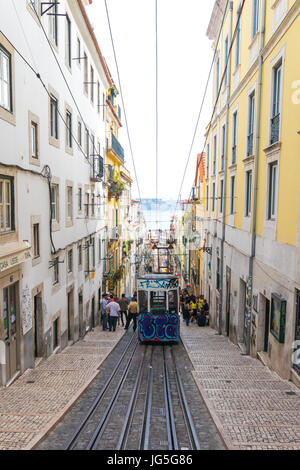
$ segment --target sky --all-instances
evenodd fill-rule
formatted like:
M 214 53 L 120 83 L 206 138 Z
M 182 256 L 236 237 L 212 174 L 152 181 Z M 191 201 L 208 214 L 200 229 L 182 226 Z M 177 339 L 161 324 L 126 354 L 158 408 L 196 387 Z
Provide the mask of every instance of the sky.
M 190 151 L 213 54 L 212 45 L 206 34 L 215 0 L 158 0 L 158 198 L 166 200 L 177 200 L 185 168 Z M 107 0 L 110 21 L 118 65 L 129 132 L 141 198 L 156 198 L 156 71 L 155 0 Z M 118 81 L 104 0 L 93 0 L 93 4 L 86 8 L 101 49 L 117 86 Z M 205 102 L 183 187 L 181 199 L 187 199 L 190 193 L 196 169 L 196 157 L 203 149 L 205 128 L 210 119 L 212 110 L 212 93 L 210 85 Z M 119 140 L 125 150 L 126 165 L 135 181 L 135 176 L 123 113 L 123 127 L 119 134 Z M 135 182 L 131 191 L 134 198 L 139 198 L 139 193 Z

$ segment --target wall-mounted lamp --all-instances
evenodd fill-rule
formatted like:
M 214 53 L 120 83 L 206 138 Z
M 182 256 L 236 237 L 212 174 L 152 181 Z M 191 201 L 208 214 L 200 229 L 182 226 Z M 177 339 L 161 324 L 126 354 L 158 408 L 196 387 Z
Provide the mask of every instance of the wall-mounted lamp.
M 299 131 L 298 129 L 297 134 L 300 135 L 300 130 Z

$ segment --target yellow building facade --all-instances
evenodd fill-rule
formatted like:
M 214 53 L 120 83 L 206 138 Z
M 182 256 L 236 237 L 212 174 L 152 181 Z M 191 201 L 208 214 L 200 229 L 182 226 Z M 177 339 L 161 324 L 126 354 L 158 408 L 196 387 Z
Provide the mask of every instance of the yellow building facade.
M 206 246 L 212 249 L 204 257 L 205 296 L 209 299 L 212 323 L 222 334 L 226 334 L 247 353 L 258 357 L 285 378 L 290 378 L 299 385 L 300 371 L 296 351 L 300 344 L 300 115 L 300 57 L 298 51 L 300 28 L 300 0 L 236 0 L 229 2 L 224 0 L 215 3 L 207 33 L 215 52 L 213 87 L 213 116 L 206 135 L 205 214 L 207 221 L 205 225 Z

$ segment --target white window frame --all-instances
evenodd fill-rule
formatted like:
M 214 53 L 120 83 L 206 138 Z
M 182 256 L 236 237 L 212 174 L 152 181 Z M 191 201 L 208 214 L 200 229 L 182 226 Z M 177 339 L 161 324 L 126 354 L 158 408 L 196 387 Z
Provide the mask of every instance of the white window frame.
M 13 112 L 12 97 L 12 56 L 8 50 L 0 44 L 0 106 L 7 111 L 11 113 Z M 7 72 L 4 76 L 4 69 L 5 67 Z M 6 67 L 4 66 L 4 62 L 6 62 Z

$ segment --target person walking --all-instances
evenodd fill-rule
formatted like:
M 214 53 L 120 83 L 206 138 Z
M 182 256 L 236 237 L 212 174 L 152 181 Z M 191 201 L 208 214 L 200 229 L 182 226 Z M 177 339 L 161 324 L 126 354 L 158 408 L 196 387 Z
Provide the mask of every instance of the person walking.
M 186 326 L 189 326 L 190 320 L 190 316 L 189 303 L 186 301 L 185 300 L 183 307 L 183 318 L 186 323 Z
M 209 326 L 209 306 L 206 299 L 205 298 L 202 306 L 202 311 L 204 314 L 206 318 L 206 325 Z
M 119 317 L 120 308 L 119 304 L 115 301 L 113 296 L 111 294 L 110 300 L 106 308 L 106 311 L 109 316 L 109 331 L 116 331 L 117 321 Z
M 127 331 L 130 325 L 132 319 L 133 321 L 133 329 L 135 333 L 137 326 L 137 322 L 138 306 L 136 301 L 134 297 L 132 297 L 132 299 L 129 305 L 128 310 L 128 315 L 126 325 L 124 329 Z
M 127 321 L 127 315 L 128 305 L 129 303 L 125 295 L 126 294 L 122 294 L 122 297 L 119 303 L 121 311 L 120 314 L 122 325 L 124 328 L 124 323 L 123 314 L 125 318 L 125 325 Z
M 107 294 L 104 293 L 100 302 L 100 309 L 101 313 L 102 327 L 103 331 L 106 331 L 107 329 L 107 321 L 108 317 L 107 316 L 106 309 L 108 302 L 108 298 Z

